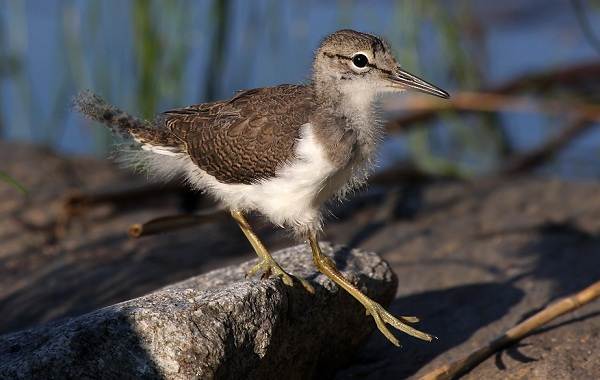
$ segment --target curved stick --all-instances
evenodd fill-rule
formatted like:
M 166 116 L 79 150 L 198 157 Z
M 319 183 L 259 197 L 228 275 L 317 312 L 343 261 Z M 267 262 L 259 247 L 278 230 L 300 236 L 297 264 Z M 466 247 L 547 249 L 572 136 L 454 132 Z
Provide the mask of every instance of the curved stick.
M 424 375 L 420 380 L 439 380 L 454 379 L 468 372 L 493 354 L 509 345 L 518 341 L 530 334 L 536 329 L 553 320 L 560 316 L 579 308 L 588 303 L 594 300 L 600 296 L 600 281 L 599 281 L 579 292 L 561 299 L 545 308 L 541 311 L 515 326 L 502 335 L 498 337 L 484 346 L 472 352 L 463 358 L 438 368 Z

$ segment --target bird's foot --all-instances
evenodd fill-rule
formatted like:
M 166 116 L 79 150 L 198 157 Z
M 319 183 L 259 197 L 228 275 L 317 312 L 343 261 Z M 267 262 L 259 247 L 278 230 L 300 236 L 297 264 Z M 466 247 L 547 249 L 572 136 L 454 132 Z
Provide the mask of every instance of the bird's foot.
M 254 275 L 257 273 L 262 272 L 261 278 L 265 279 L 273 275 L 281 278 L 284 284 L 288 286 L 294 286 L 294 279 L 301 283 L 301 284 L 309 293 L 314 294 L 315 292 L 314 287 L 305 279 L 288 274 L 278 263 L 271 259 L 261 259 L 261 261 L 250 269 L 246 274 L 246 278 Z
M 396 346 L 400 346 L 399 342 L 386 326 L 388 324 L 405 333 L 415 337 L 426 341 L 430 341 L 436 337 L 422 332 L 408 325 L 408 323 L 415 323 L 419 321 L 418 317 L 406 316 L 395 317 L 386 310 L 378 303 L 370 299 L 365 305 L 367 315 L 372 315 L 378 328 L 388 340 Z

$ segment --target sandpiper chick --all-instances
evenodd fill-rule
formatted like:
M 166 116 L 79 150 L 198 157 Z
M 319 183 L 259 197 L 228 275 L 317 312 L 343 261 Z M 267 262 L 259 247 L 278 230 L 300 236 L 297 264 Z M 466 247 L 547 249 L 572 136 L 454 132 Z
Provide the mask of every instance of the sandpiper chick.
M 362 293 L 337 270 L 332 260 L 322 254 L 317 238 L 322 228 L 322 205 L 331 198 L 342 198 L 351 190 L 364 183 L 372 166 L 374 155 L 384 130 L 373 104 L 381 94 L 402 92 L 411 89 L 448 99 L 448 93 L 402 69 L 394 57 L 388 44 L 376 36 L 351 30 L 340 30 L 325 38 L 315 53 L 311 82 L 304 85 L 285 85 L 241 91 L 228 100 L 200 104 L 165 112 L 152 121 L 145 121 L 131 116 L 87 91 L 75 98 L 75 107 L 88 117 L 103 123 L 134 140 L 140 149 L 137 158 L 155 176 L 167 179 L 182 174 L 194 189 L 208 192 L 228 208 L 261 260 L 250 272 L 279 276 L 286 285 L 293 285 L 294 279 L 273 258 L 254 232 L 245 217 L 248 212 L 257 211 L 279 226 L 291 228 L 298 237 L 309 242 L 316 267 L 360 302 L 374 319 L 379 330 L 395 345 L 400 345 L 386 324 L 428 342 L 433 337 L 406 325 L 418 320 L 414 317 L 394 317 L 379 304 Z M 298 279 L 310 292 L 314 291 L 311 285 L 303 279 Z

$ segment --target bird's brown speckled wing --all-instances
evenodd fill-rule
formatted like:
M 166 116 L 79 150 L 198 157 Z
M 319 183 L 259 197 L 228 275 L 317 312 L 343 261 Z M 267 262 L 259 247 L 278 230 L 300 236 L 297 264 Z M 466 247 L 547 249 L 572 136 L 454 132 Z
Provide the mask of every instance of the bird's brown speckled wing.
M 165 124 L 172 134 L 183 142 L 194 163 L 221 182 L 230 184 L 239 183 L 248 184 L 275 176 L 276 170 L 293 158 L 295 145 L 300 133 L 300 127 L 308 121 L 312 104 L 311 88 L 307 86 L 283 85 L 275 87 L 256 89 L 239 92 L 230 100 L 197 105 L 165 112 Z

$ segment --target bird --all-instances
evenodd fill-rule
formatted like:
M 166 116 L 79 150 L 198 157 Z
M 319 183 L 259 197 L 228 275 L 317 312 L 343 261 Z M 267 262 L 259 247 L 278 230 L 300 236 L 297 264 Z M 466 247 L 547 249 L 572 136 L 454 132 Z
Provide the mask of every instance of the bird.
M 381 305 L 364 294 L 337 269 L 333 261 L 322 253 L 318 240 L 323 231 L 323 213 L 329 200 L 346 198 L 351 192 L 364 185 L 374 166 L 377 148 L 384 135 L 384 127 L 377 103 L 381 96 L 413 90 L 443 98 L 450 98 L 448 93 L 402 68 L 394 56 L 390 46 L 382 37 L 345 28 L 326 36 L 314 53 L 311 79 L 303 84 L 287 84 L 239 91 L 229 99 L 193 105 L 163 112 L 150 121 L 135 117 L 108 103 L 90 91 L 82 92 L 74 98 L 74 108 L 85 116 L 108 126 L 115 132 L 132 139 L 135 146 L 132 160 L 144 166 L 151 176 L 165 180 L 181 175 L 194 189 L 210 194 L 228 210 L 259 257 L 259 262 L 247 274 L 279 277 L 285 285 L 293 286 L 298 282 L 313 294 L 315 290 L 308 281 L 291 275 L 276 262 L 254 231 L 246 217 L 248 213 L 257 212 L 276 225 L 291 230 L 296 238 L 309 244 L 316 268 L 350 294 L 365 307 L 367 315 L 372 316 L 377 327 L 392 344 L 399 346 L 399 341 L 389 329 L 388 325 L 422 340 L 431 341 L 434 337 L 409 325 L 419 320 L 411 316 L 395 317 Z

